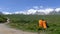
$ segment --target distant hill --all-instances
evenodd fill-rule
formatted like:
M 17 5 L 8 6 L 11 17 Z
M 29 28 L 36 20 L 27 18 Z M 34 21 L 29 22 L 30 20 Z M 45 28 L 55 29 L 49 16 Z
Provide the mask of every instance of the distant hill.
M 43 11 L 39 12 L 41 11 L 37 11 L 34 13 L 27 14 L 29 13 L 27 12 L 19 13 L 18 11 L 17 15 L 18 14 L 28 15 L 60 15 L 60 11 L 58 11 L 58 12 L 54 10 L 55 11 L 52 11 L 46 14 L 46 12 L 41 12 Z M 11 14 L 9 15 L 13 14 L 16 14 L 14 11 L 14 13 L 4 12 L 5 13 L 1 12 L 0 11 L 0 16 L 2 14 L 6 15 Z
M 56 12 L 58 11 L 53 11 L 48 14 L 50 15 L 60 15 L 60 11 Z
M 40 12 L 36 11 L 35 14 L 36 15 L 45 15 L 45 13 L 44 12 Z
M 3 14 L 1 11 L 0 14 Z

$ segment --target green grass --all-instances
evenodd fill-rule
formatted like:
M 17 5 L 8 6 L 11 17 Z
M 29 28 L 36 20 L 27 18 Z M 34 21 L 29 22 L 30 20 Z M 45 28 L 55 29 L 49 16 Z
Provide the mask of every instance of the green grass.
M 60 32 L 60 15 L 7 15 L 10 19 L 11 24 L 10 22 L 9 24 L 10 26 L 14 28 L 15 28 L 26 31 L 34 32 L 38 32 L 38 27 L 39 29 L 38 24 L 39 19 L 43 19 L 42 18 L 46 20 L 48 24 L 49 28 L 47 28 L 46 33 L 49 34 L 59 34 Z

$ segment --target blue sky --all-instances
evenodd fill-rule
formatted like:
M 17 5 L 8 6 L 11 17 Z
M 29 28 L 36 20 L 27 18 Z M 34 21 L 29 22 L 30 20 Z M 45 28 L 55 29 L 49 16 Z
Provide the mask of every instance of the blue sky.
M 60 0 L 0 0 L 0 11 L 5 11 L 9 12 L 22 11 L 31 9 L 35 8 L 36 9 L 37 8 L 38 9 L 43 8 L 41 9 L 48 8 L 60 8 Z M 39 6 L 41 8 L 38 8 Z

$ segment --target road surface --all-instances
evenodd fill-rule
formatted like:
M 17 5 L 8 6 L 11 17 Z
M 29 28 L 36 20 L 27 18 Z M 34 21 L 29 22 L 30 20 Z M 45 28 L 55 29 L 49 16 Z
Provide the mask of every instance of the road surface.
M 0 24 L 0 34 L 36 34 L 38 33 L 27 32 L 19 30 L 18 30 L 11 28 L 8 27 L 4 24 Z

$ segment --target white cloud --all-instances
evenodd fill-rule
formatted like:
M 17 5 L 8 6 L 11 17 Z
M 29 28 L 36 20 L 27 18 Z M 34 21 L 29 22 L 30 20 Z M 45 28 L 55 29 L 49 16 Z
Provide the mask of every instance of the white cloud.
M 55 11 L 58 11 L 56 12 L 60 11 L 60 8 L 56 8 Z
M 5 11 L 1 13 L 6 14 L 11 14 L 13 13 L 7 12 L 5 12 Z
M 16 11 L 15 14 L 26 14 L 26 11 Z
M 19 11 L 13 12 L 16 14 L 33 14 L 37 12 L 35 11 L 41 12 L 45 12 L 43 13 L 48 14 L 53 11 L 54 11 L 54 10 L 58 12 L 59 10 L 60 12 L 60 8 L 52 9 L 54 8 L 50 8 L 40 9 L 44 7 L 42 6 L 35 6 L 31 9 L 29 9 L 25 11 Z M 14 13 L 7 12 L 6 13 L 5 11 L 1 13 L 8 14 L 13 14 Z
M 27 9 L 27 14 L 33 14 L 38 10 L 33 9 L 29 9 L 28 11 Z
M 53 11 L 55 10 L 51 8 L 42 9 L 40 9 L 44 7 L 42 6 L 34 6 L 33 9 L 31 9 L 24 11 L 17 11 L 13 13 L 17 14 L 33 14 L 37 12 L 35 11 L 41 12 L 45 12 L 43 13 L 47 14 L 52 11 Z M 5 12 L 2 13 L 7 14 L 13 14 L 9 12 L 7 12 L 3 11 Z M 60 10 L 60 8 L 56 8 L 58 9 L 54 9 L 57 10 L 57 11 Z
M 17 14 L 33 14 L 37 12 L 35 11 L 41 12 L 45 12 L 43 13 L 47 14 L 55 10 L 51 8 L 46 8 L 48 9 L 40 9 L 38 10 L 34 9 L 30 9 L 26 11 L 18 11 L 14 13 Z
M 49 8 L 45 9 L 39 9 L 38 12 L 45 12 L 43 13 L 47 14 L 55 9 Z
M 26 11 L 16 11 L 15 14 L 33 14 L 38 10 L 32 9 L 30 9 Z
M 21 11 L 17 11 L 16 13 L 15 11 L 15 14 L 19 14 L 20 12 Z
M 43 6 L 33 6 L 34 9 L 38 9 L 43 8 Z
M 34 9 L 39 9 L 39 7 L 37 6 L 33 6 Z
M 45 9 L 45 13 L 47 14 L 55 10 L 51 8 L 47 8 L 49 9 Z

